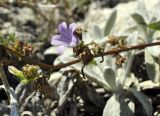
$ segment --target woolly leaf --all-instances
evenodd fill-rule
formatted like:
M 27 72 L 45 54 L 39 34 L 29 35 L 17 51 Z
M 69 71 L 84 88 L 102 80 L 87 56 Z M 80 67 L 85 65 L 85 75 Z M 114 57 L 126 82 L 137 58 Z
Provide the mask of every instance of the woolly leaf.
M 116 77 L 115 73 L 112 68 L 106 67 L 104 67 L 103 76 L 105 80 L 113 91 L 114 90 L 116 89 Z
M 154 82 L 159 82 L 160 80 L 159 81 L 160 77 L 160 67 L 158 61 L 156 61 L 156 58 L 155 60 L 151 54 L 148 49 L 145 49 L 145 57 L 146 69 L 150 79 Z
M 130 88 L 129 90 L 139 101 L 142 105 L 145 111 L 147 116 L 152 116 L 152 113 L 153 111 L 151 103 L 150 103 L 148 98 L 143 94 L 139 92 L 134 89 Z
M 105 26 L 104 35 L 104 36 L 109 35 L 113 27 L 116 20 L 117 14 L 117 10 L 113 10 L 113 11 L 110 16 Z
M 114 94 L 113 95 L 107 102 L 105 107 L 103 111 L 103 116 L 133 116 L 133 114 L 131 110 L 129 109 L 128 105 L 125 101 L 124 98 L 119 96 L 120 95 Z

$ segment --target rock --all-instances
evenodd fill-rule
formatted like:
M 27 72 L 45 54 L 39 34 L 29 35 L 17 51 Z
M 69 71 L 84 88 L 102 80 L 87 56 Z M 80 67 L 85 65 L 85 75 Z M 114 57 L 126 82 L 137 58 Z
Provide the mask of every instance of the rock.
M 29 8 L 25 7 L 21 8 L 17 8 L 18 10 L 18 14 L 11 14 L 11 17 L 14 19 L 12 20 L 16 22 L 12 22 L 16 24 L 19 23 L 22 25 L 23 25 L 28 21 L 35 21 L 35 16 L 33 10 Z

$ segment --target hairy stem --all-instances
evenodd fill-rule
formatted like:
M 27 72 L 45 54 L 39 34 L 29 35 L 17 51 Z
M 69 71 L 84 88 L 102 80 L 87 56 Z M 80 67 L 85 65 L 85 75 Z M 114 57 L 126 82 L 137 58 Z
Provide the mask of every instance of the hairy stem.
M 18 114 L 18 104 L 16 95 L 14 91 L 10 86 L 8 82 L 4 71 L 3 66 L 4 65 L 0 64 L 0 76 L 4 86 L 4 88 L 10 101 L 10 107 L 11 111 L 10 112 L 10 116 L 18 116 L 19 112 Z
M 6 78 L 5 72 L 4 71 L 3 66 L 4 65 L 0 64 L 0 75 L 3 85 L 5 86 L 5 90 L 8 97 L 10 100 L 10 96 L 8 90 L 10 90 L 10 87 L 8 82 Z

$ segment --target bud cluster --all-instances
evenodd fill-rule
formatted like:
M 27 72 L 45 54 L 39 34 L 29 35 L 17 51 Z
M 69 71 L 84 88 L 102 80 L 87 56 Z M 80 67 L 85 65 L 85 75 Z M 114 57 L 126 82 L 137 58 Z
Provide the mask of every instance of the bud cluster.
M 90 63 L 94 58 L 94 55 L 99 54 L 104 52 L 104 49 L 98 44 L 94 42 L 92 42 L 88 44 L 84 44 L 83 40 L 82 39 L 82 32 L 86 32 L 87 31 L 82 29 L 82 28 L 79 27 L 75 29 L 74 34 L 75 36 L 80 42 L 77 46 L 73 47 L 73 52 L 75 53 L 76 57 L 79 57 L 81 59 L 83 66 L 81 70 L 83 76 L 84 78 L 84 74 L 83 70 L 85 66 L 86 65 Z M 103 55 L 102 57 L 102 62 L 103 60 Z
M 16 52 L 22 55 L 23 56 L 30 56 L 32 54 L 33 48 L 30 44 L 22 42 L 23 41 L 16 40 L 16 41 L 9 44 L 8 48 L 15 52 Z
M 27 80 L 38 77 L 40 74 L 39 75 L 39 70 L 40 70 L 38 66 L 32 65 L 26 64 L 28 65 L 26 65 L 22 67 L 22 71 L 26 79 L 29 79 Z
M 127 44 L 125 40 L 124 42 L 124 39 L 122 39 L 116 36 L 112 35 L 110 36 L 109 37 L 107 41 L 108 43 L 112 45 L 113 48 L 110 49 L 115 50 L 122 48 L 127 48 Z M 122 65 L 126 60 L 126 58 L 119 54 L 115 54 L 114 56 L 116 59 L 115 64 L 120 67 L 122 66 Z
M 0 64 L 6 64 L 10 63 L 10 56 L 7 51 L 4 47 L 5 46 L 0 45 Z

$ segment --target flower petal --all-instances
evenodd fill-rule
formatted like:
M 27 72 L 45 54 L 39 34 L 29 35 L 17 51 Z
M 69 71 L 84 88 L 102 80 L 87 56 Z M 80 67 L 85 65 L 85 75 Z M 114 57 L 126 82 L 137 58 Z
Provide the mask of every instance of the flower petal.
M 51 44 L 54 45 L 61 45 L 68 44 L 66 42 L 61 35 L 56 35 L 52 37 Z
M 72 36 L 72 40 L 70 44 L 68 45 L 71 47 L 75 47 L 79 42 L 75 36 L 73 34 Z
M 65 38 L 63 39 L 67 39 L 70 40 L 71 38 L 71 34 L 67 25 L 66 22 L 62 22 L 59 26 L 59 30 L 60 34 Z
M 69 47 L 75 47 L 77 44 L 78 43 L 72 42 L 69 44 Z
M 67 47 L 68 46 L 63 45 L 61 46 L 59 46 L 57 50 L 57 51 L 59 54 L 63 54 L 65 50 Z
M 77 24 L 75 23 L 71 23 L 69 26 L 70 33 L 73 33 L 77 27 Z

